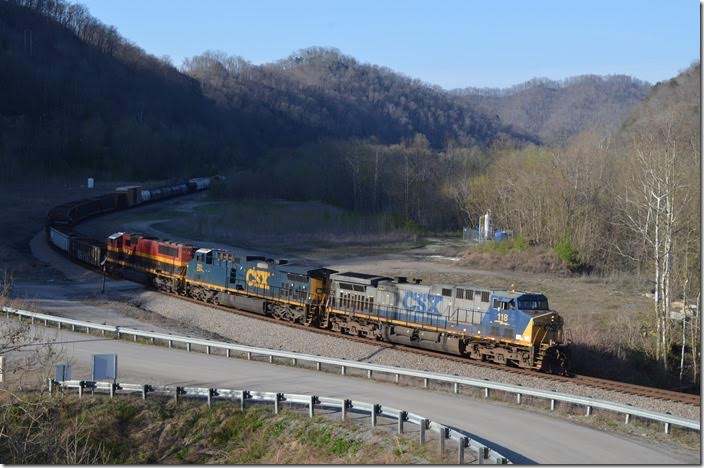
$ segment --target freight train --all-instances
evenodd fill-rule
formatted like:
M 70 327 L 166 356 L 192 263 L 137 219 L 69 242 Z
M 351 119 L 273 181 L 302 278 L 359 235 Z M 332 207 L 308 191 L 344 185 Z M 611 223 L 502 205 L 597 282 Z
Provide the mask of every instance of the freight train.
M 294 323 L 336 331 L 345 334 L 437 351 L 469 358 L 554 373 L 567 374 L 570 346 L 563 341 L 563 320 L 557 312 L 550 310 L 546 296 L 539 293 L 510 290 L 497 290 L 468 285 L 437 284 L 425 285 L 418 280 L 353 272 L 341 272 L 318 265 L 250 254 L 243 250 L 210 249 L 123 232 L 115 232 L 102 244 L 74 234 L 66 240 L 50 230 L 50 241 L 70 256 L 95 266 L 101 266 L 107 273 L 150 285 L 160 290 L 219 305 L 240 309 Z M 117 194 L 139 193 L 139 197 L 127 198 L 126 203 L 145 203 L 144 192 L 131 187 Z M 74 222 L 81 220 L 80 215 L 93 212 L 79 210 Z M 192 190 L 207 188 L 195 186 Z

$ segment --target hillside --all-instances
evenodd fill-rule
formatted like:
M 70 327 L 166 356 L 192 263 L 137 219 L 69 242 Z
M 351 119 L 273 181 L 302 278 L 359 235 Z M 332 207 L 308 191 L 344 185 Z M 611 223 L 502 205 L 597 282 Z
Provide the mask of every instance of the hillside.
M 649 84 L 628 76 L 618 75 L 602 77 L 594 75 L 576 76 L 563 81 L 553 81 L 546 79 L 535 79 L 508 89 L 485 89 L 469 88 L 454 91 L 463 101 L 491 115 L 496 115 L 505 123 L 511 125 L 520 130 L 538 136 L 545 144 L 560 144 L 565 142 L 571 137 L 583 131 L 594 131 L 598 133 L 613 132 L 617 130 L 631 111 L 647 94 L 650 88 Z
M 254 66 L 239 58 L 207 53 L 188 60 L 183 72 L 164 60 L 151 56 L 90 15 L 86 8 L 59 0 L 53 2 L 1 1 L 0 6 L 0 139 L 0 161 L 4 166 L 3 177 L 10 178 L 29 173 L 90 174 L 107 177 L 163 177 L 219 171 L 224 167 L 251 165 L 265 150 L 280 147 L 293 147 L 325 137 L 344 139 L 373 137 L 389 145 L 423 134 L 437 150 L 452 144 L 488 146 L 505 141 L 527 142 L 535 139 L 514 131 L 436 88 L 378 66 L 362 64 L 331 49 L 308 49 L 276 63 Z

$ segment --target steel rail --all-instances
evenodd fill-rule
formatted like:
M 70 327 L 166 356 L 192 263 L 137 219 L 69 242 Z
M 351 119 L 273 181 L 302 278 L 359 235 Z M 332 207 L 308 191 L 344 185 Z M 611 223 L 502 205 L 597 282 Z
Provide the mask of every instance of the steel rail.
M 700 431 L 700 421 L 690 419 L 666 413 L 660 413 L 627 405 L 594 398 L 531 388 L 522 386 L 420 370 L 410 369 L 322 356 L 250 346 L 160 332 L 146 331 L 125 327 L 97 324 L 93 322 L 70 319 L 6 307 L 1 308 L 7 315 L 14 314 L 20 318 L 27 317 L 34 323 L 39 322 L 69 325 L 82 328 L 88 333 L 91 329 L 113 333 L 117 339 L 124 335 L 149 339 L 167 342 L 170 347 L 175 343 L 185 344 L 188 351 L 194 345 L 203 347 L 206 353 L 210 354 L 213 349 L 224 350 L 229 357 L 232 351 L 245 353 L 249 359 L 254 355 L 267 356 L 272 363 L 274 357 L 287 359 L 294 363 L 305 362 L 315 363 L 319 371 L 321 364 L 339 367 L 343 376 L 349 368 L 366 371 L 369 377 L 374 373 L 393 375 L 398 383 L 398 376 L 412 377 L 422 379 L 426 387 L 428 381 L 443 382 L 453 384 L 455 393 L 459 392 L 459 386 L 465 386 L 483 389 L 485 398 L 489 396 L 490 389 L 516 395 L 516 402 L 520 404 L 523 395 L 549 400 L 551 410 L 555 410 L 555 402 L 563 402 L 582 406 L 586 408 L 586 414 L 590 415 L 595 408 L 625 415 L 626 424 L 632 416 L 663 423 L 665 432 L 669 434 L 671 426 L 675 426 Z

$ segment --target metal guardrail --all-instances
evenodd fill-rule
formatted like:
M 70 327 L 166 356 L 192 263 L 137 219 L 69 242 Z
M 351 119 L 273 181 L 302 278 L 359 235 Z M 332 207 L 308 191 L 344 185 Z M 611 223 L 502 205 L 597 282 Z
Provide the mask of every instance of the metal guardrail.
M 278 415 L 282 403 L 292 404 L 308 408 L 309 417 L 314 417 L 316 408 L 338 409 L 344 422 L 349 412 L 369 414 L 372 428 L 377 426 L 379 416 L 397 421 L 397 432 L 402 435 L 406 430 L 406 423 L 418 425 L 419 431 L 419 442 L 424 445 L 427 441 L 427 431 L 437 433 L 440 451 L 444 456 L 447 440 L 453 440 L 457 445 L 458 464 L 465 463 L 465 449 L 469 448 L 476 453 L 476 462 L 481 464 L 487 461 L 497 464 L 507 464 L 511 463 L 505 456 L 475 440 L 463 431 L 446 426 L 423 416 L 394 408 L 371 403 L 313 395 L 197 387 L 164 386 L 143 384 L 117 383 L 106 381 L 92 381 L 74 380 L 59 382 L 49 379 L 49 390 L 52 394 L 56 386 L 62 389 L 77 389 L 80 399 L 86 390 L 108 393 L 111 398 L 117 395 L 138 394 L 145 400 L 149 394 L 171 397 L 176 401 L 186 398 L 205 399 L 209 407 L 216 400 L 239 401 L 241 410 L 245 409 L 247 401 L 270 403 L 274 405 L 274 412 Z
M 68 325 L 75 331 L 76 327 L 81 328 L 87 333 L 94 330 L 113 333 L 117 339 L 125 335 L 130 336 L 136 341 L 138 337 L 150 339 L 152 343 L 156 340 L 164 341 L 170 348 L 175 343 L 182 343 L 189 352 L 193 345 L 201 346 L 208 355 L 214 349 L 224 350 L 227 357 L 231 356 L 232 351 L 245 353 L 250 360 L 253 355 L 268 356 L 271 363 L 274 357 L 289 359 L 295 365 L 299 362 L 314 362 L 318 371 L 323 364 L 339 367 L 341 374 L 345 375 L 348 369 L 366 370 L 368 379 L 375 373 L 394 375 L 397 383 L 400 376 L 413 377 L 423 379 L 423 386 L 427 389 L 429 381 L 451 383 L 455 393 L 459 393 L 460 385 L 483 389 L 484 397 L 488 397 L 491 390 L 501 391 L 515 395 L 517 404 L 521 403 L 523 395 L 550 400 L 550 409 L 555 410 L 555 402 L 562 402 L 585 406 L 587 416 L 596 408 L 625 415 L 625 424 L 629 423 L 631 417 L 638 417 L 663 423 L 665 432 L 669 434 L 671 426 L 675 426 L 700 431 L 700 422 L 665 413 L 660 413 L 623 404 L 587 397 L 536 389 L 514 385 L 433 372 L 416 370 L 314 355 L 256 347 L 158 332 L 146 331 L 124 327 L 105 325 L 16 309 L 2 306 L 2 311 L 8 315 L 13 314 L 21 319 L 26 316 L 32 322 L 56 323 L 60 329 L 64 325 Z

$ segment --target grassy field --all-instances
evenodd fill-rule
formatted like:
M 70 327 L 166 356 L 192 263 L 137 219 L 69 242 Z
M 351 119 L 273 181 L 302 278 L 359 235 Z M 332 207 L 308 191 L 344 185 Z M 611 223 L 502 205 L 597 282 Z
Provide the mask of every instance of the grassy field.
M 434 444 L 419 445 L 416 435 L 397 435 L 391 430 L 381 428 L 371 431 L 366 417 L 363 422 L 331 420 L 323 415 L 310 419 L 302 413 L 285 409 L 275 416 L 271 406 L 255 405 L 241 412 L 238 405 L 227 402 L 217 402 L 209 409 L 203 402 L 183 401 L 177 405 L 173 401 L 155 398 L 146 401 L 123 397 L 112 400 L 106 397 L 84 398 L 30 394 L 17 397 L 2 393 L 0 413 L 0 459 L 9 464 L 145 464 L 149 463 L 182 464 L 389 464 L 443 463 Z

